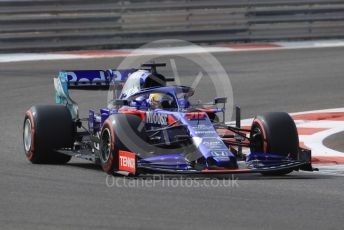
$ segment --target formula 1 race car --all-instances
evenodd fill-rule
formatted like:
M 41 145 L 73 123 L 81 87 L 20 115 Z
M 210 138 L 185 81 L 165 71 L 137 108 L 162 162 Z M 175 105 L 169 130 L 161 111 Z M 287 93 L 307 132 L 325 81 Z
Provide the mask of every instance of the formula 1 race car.
M 311 158 L 311 151 L 299 147 L 298 134 L 294 121 L 287 113 L 279 112 L 267 113 L 255 117 L 250 129 L 240 128 L 240 108 L 236 107 L 236 123 L 228 126 L 224 120 L 226 98 L 215 98 L 211 104 L 190 103 L 190 98 L 194 93 L 194 89 L 186 86 L 171 85 L 167 87 L 167 82 L 174 81 L 157 72 L 157 67 L 166 66 L 161 64 L 145 64 L 139 69 L 111 70 L 92 70 L 62 71 L 54 81 L 57 105 L 33 106 L 26 112 L 23 128 L 23 140 L 25 153 L 30 162 L 37 164 L 45 163 L 60 164 L 66 163 L 73 157 L 83 158 L 101 165 L 105 172 L 111 174 L 134 175 L 149 173 L 165 173 L 184 174 L 201 173 L 205 174 L 220 173 L 261 173 L 265 175 L 283 175 L 296 170 L 312 171 Z M 108 106 L 97 111 L 89 110 L 89 116 L 83 119 L 79 115 L 78 105 L 69 97 L 69 90 L 77 88 L 109 89 L 114 94 Z M 242 147 L 249 150 L 244 153 Z

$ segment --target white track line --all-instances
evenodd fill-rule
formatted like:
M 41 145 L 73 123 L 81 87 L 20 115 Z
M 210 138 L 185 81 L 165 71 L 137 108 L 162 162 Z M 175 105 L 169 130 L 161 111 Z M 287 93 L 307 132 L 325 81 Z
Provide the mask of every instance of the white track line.
M 122 57 L 136 55 L 162 55 L 185 54 L 213 53 L 224 52 L 241 52 L 260 51 L 273 50 L 294 49 L 317 48 L 344 47 L 344 40 L 321 40 L 317 41 L 308 41 L 286 42 L 280 42 L 268 43 L 267 47 L 261 46 L 254 46 L 254 43 L 251 48 L 249 44 L 228 44 L 213 46 L 206 46 L 201 48 L 201 49 L 193 47 L 176 47 L 153 49 L 140 49 L 138 53 L 134 53 L 126 54 L 135 50 L 128 49 L 112 50 L 85 51 L 84 54 L 78 54 L 78 52 L 40 53 L 26 53 L 4 54 L 0 54 L 0 63 L 27 61 L 52 60 L 58 60 L 81 59 L 104 58 Z M 269 45 L 274 45 L 277 47 L 269 47 Z M 88 51 L 90 55 L 86 55 Z

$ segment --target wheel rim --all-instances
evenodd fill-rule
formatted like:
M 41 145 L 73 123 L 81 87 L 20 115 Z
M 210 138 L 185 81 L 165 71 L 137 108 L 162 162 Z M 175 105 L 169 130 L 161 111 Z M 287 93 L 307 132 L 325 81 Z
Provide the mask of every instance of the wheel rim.
M 264 142 L 263 138 L 262 131 L 259 126 L 256 126 L 252 127 L 252 129 L 253 144 L 252 151 L 254 152 L 264 152 Z
M 111 131 L 107 128 L 103 130 L 101 140 L 101 159 L 103 162 L 107 162 L 109 160 L 111 152 L 111 148 L 112 142 L 110 132 Z
M 32 134 L 32 130 L 31 130 L 32 128 L 30 119 L 26 119 L 24 125 L 24 148 L 26 152 L 29 152 L 30 148 L 31 150 Z

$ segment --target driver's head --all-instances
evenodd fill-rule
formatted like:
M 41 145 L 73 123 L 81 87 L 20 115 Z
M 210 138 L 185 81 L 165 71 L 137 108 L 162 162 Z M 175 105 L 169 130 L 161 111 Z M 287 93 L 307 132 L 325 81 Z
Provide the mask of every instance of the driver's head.
M 170 108 L 172 103 L 172 97 L 166 94 L 162 93 L 151 93 L 149 97 L 149 103 L 151 108 L 155 109 L 160 108 L 160 109 L 165 108 Z

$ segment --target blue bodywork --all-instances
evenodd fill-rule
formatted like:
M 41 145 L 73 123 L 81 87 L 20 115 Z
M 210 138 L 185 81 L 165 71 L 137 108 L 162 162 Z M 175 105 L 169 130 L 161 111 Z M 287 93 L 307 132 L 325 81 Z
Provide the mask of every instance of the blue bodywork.
M 213 108 L 205 110 L 195 110 L 191 107 L 187 95 L 193 94 L 193 89 L 185 86 L 166 86 L 166 82 L 162 77 L 163 83 L 159 86 L 150 85 L 147 89 L 146 85 L 152 75 L 149 70 L 126 69 L 127 70 L 97 70 L 61 71 L 57 79 L 55 79 L 56 99 L 56 104 L 64 104 L 70 109 L 73 119 L 77 120 L 79 117 L 77 104 L 69 97 L 69 89 L 75 87 L 98 87 L 115 85 L 116 86 L 120 85 L 122 89 L 115 99 L 129 103 L 129 104 L 118 106 L 111 108 L 102 108 L 98 111 L 89 110 L 89 129 L 91 133 L 96 134 L 100 132 L 104 122 L 113 114 L 132 112 L 138 112 L 144 116 L 146 129 L 157 129 L 165 127 L 178 120 L 178 124 L 187 127 L 189 137 L 192 143 L 198 151 L 197 160 L 202 160 L 205 167 L 201 170 L 223 169 L 227 169 L 231 172 L 240 171 L 240 167 L 236 153 L 231 151 L 229 147 L 218 134 L 209 116 L 211 114 L 224 112 L 222 108 Z M 142 157 L 137 160 L 138 167 L 153 170 L 169 172 L 195 172 L 200 170 L 195 168 L 183 153 L 166 154 L 154 155 L 143 158 Z M 298 167 L 303 163 L 281 155 L 265 153 L 251 153 L 246 155 L 243 159 L 249 172 Z M 174 108 L 164 109 L 152 109 L 149 104 L 148 97 L 149 93 L 163 93 L 173 97 L 175 104 Z

